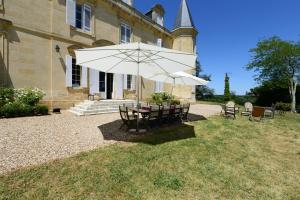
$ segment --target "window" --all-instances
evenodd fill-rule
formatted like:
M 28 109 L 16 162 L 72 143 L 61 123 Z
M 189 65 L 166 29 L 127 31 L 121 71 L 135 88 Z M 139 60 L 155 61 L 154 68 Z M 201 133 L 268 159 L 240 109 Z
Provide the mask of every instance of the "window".
M 84 7 L 84 30 L 90 32 L 91 30 L 91 7 L 85 4 Z
M 76 28 L 81 29 L 87 32 L 90 32 L 91 30 L 91 7 L 89 5 L 83 4 L 76 4 L 75 20 L 75 24 Z
M 121 42 L 122 44 L 126 43 L 130 43 L 131 39 L 131 27 L 125 24 L 121 24 Z
M 158 15 L 157 18 L 157 23 L 162 26 L 164 26 L 164 20 L 162 16 Z
M 76 65 L 76 59 L 73 58 L 72 61 L 72 87 L 80 87 L 81 83 L 81 67 L 78 65 Z
M 103 72 L 99 72 L 99 91 L 101 92 L 105 92 L 105 73 Z
M 131 88 L 132 84 L 132 75 L 127 75 L 127 89 L 129 90 L 133 89 Z
M 162 47 L 163 46 L 163 42 L 161 38 L 158 38 L 157 41 L 157 46 Z
M 82 22 L 83 24 L 82 18 L 83 20 L 82 12 L 83 6 L 79 4 L 76 4 L 76 28 L 82 29 Z

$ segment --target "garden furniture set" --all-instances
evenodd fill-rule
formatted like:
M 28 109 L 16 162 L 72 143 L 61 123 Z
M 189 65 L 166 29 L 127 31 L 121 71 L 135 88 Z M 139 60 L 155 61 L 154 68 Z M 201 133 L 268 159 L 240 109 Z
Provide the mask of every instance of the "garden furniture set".
M 126 130 L 128 130 L 135 127 L 137 119 L 137 116 L 138 110 L 142 117 L 140 123 L 142 125 L 143 125 L 149 129 L 156 126 L 160 126 L 164 124 L 170 124 L 178 122 L 188 121 L 188 115 L 190 107 L 190 106 L 189 102 L 188 104 L 178 105 L 148 105 L 142 106 L 138 109 L 137 107 L 133 106 L 123 105 L 119 106 L 120 116 L 122 120 L 123 123 L 120 128 L 121 129 L 125 126 L 126 126 Z

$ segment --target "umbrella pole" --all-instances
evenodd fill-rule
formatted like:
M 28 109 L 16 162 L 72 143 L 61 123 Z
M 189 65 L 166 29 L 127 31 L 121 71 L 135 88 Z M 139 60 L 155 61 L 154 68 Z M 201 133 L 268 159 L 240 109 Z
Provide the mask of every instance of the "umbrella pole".
M 137 123 L 136 132 L 139 132 L 139 108 L 140 110 L 139 101 L 139 61 L 138 63 L 138 67 L 137 78 L 136 82 L 137 80 Z
M 140 110 L 139 101 L 140 101 L 139 98 L 139 87 L 140 89 L 139 84 L 139 74 L 140 60 L 139 61 L 140 57 L 139 59 L 140 55 L 140 48 L 138 51 L 138 60 L 137 65 L 138 63 L 137 70 L 137 123 L 136 132 L 139 132 L 139 113 L 140 115 L 139 108 Z
M 173 95 L 173 91 L 175 83 L 175 78 L 173 78 L 173 82 L 171 92 L 171 97 Z

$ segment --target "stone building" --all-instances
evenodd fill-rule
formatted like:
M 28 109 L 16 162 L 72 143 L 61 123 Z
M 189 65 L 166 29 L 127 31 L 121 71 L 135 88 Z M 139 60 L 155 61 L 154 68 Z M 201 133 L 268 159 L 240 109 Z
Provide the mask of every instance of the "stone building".
M 164 8 L 158 4 L 145 14 L 138 11 L 134 6 L 133 0 L 24 0 L 0 0 L 0 87 L 11 87 L 15 88 L 28 87 L 38 87 L 46 92 L 44 102 L 54 107 L 68 108 L 74 104 L 88 98 L 88 94 L 98 94 L 104 99 L 120 99 L 135 98 L 135 77 L 130 75 L 110 74 L 88 69 L 75 65 L 76 59 L 74 49 L 87 48 L 132 42 L 141 42 L 192 53 L 196 53 L 196 39 L 197 31 L 192 20 L 186 1 L 182 0 L 176 19 L 174 30 L 168 30 L 164 25 Z M 171 86 L 167 84 L 141 79 L 141 99 L 149 98 L 152 93 L 160 91 L 169 91 Z M 194 95 L 192 87 L 179 86 L 174 89 L 174 93 L 178 98 L 192 100 Z

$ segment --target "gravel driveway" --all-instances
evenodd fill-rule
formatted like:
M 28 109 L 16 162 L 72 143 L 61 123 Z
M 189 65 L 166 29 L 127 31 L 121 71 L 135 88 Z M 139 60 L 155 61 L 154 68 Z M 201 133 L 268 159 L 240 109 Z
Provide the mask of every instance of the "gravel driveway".
M 10 119 L 0 119 L 0 174 L 8 172 L 19 168 L 38 164 L 52 160 L 70 156 L 81 152 L 97 148 L 115 142 L 115 138 L 105 133 L 108 129 L 111 135 L 112 131 L 120 141 L 120 137 L 125 137 L 118 128 L 121 124 L 120 118 L 118 113 L 79 117 L 71 113 L 65 111 L 60 114 L 55 114 L 47 116 L 18 118 Z M 211 105 L 198 104 L 191 106 L 190 113 L 207 117 L 220 113 L 220 106 Z

